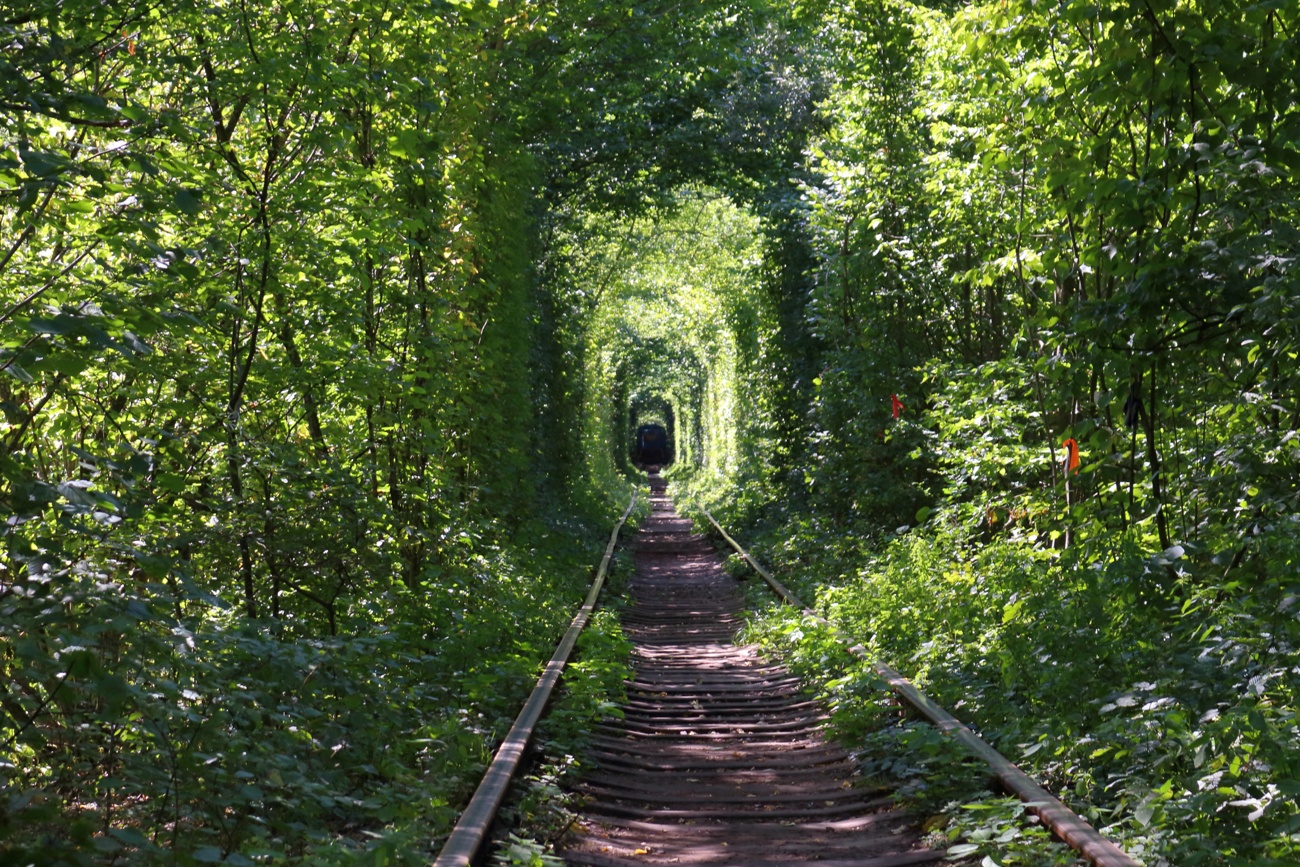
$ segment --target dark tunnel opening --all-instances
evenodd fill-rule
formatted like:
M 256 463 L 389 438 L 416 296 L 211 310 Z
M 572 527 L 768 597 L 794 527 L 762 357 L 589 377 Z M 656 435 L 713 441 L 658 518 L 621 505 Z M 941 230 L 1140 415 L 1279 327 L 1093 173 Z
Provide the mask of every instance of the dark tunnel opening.
M 673 453 L 671 441 L 667 429 L 662 425 L 654 423 L 640 425 L 637 429 L 632 451 L 632 462 L 642 468 L 653 466 L 664 466 L 673 463 Z

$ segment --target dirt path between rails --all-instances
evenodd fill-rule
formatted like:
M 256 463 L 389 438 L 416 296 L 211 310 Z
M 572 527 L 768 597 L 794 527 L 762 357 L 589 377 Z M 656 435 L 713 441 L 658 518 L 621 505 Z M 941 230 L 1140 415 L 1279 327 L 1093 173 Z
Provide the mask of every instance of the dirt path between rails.
M 576 787 L 588 799 L 581 816 L 556 852 L 567 864 L 611 867 L 652 864 L 838 867 L 899 867 L 943 860 L 943 850 L 923 849 L 916 821 L 893 806 L 887 790 L 861 788 L 851 756 L 824 736 L 825 709 L 807 695 L 786 668 L 764 660 L 753 646 L 736 646 L 732 641 L 743 620 L 744 601 L 734 580 L 724 572 L 720 558 L 704 537 L 692 534 L 691 522 L 678 516 L 662 482 L 652 477 L 652 513 L 636 537 L 636 574 L 629 587 L 623 628 L 635 647 L 624 719 L 598 725 L 586 757 L 595 768 Z

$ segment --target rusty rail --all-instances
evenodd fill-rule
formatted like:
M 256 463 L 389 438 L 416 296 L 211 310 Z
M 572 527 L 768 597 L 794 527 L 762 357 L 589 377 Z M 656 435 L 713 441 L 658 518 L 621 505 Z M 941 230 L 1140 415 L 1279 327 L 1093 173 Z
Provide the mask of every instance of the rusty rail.
M 434 863 L 434 867 L 468 867 L 485 839 L 510 782 L 519 765 L 535 727 L 566 664 L 580 633 L 590 618 L 602 588 L 620 531 L 634 508 L 638 496 L 634 492 L 631 502 L 615 526 L 584 604 L 573 619 L 545 670 L 495 756 L 476 791 Z
M 1048 828 L 1097 867 L 1138 867 L 1138 863 L 1113 842 L 1102 835 L 1082 818 L 1002 755 L 944 708 L 937 704 L 889 665 L 870 658 L 867 648 L 854 643 L 831 623 L 810 609 L 737 543 L 703 507 L 696 506 L 727 542 L 768 584 L 784 602 L 801 610 L 804 615 L 831 629 L 849 648 L 851 653 L 869 662 L 899 696 L 942 731 L 959 741 L 987 763 L 1005 788 L 1026 802 L 1026 806 L 1041 819 Z

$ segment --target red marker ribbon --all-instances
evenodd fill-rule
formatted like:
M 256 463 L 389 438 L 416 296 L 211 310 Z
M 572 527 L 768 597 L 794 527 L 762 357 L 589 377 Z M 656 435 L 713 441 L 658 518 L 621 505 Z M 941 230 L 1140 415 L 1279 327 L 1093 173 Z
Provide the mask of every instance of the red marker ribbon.
M 1076 440 L 1072 438 L 1067 438 L 1062 443 L 1062 447 L 1068 450 L 1068 460 L 1067 471 L 1077 474 L 1080 463 L 1079 450 Z
M 894 419 L 899 419 L 901 412 L 905 407 L 903 403 L 898 398 L 896 394 L 891 394 L 892 410 L 892 415 Z

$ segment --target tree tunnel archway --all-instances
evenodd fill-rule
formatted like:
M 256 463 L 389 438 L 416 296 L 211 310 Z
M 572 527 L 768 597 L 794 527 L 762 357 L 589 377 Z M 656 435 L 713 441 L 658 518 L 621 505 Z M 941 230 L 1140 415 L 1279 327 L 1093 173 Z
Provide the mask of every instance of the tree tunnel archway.
M 680 189 L 672 205 L 645 218 L 593 220 L 595 246 L 593 275 L 602 281 L 586 335 L 587 365 L 585 375 L 587 459 L 593 477 L 635 473 L 630 448 L 638 426 L 650 418 L 663 424 L 672 437 L 673 475 L 716 484 L 735 476 L 743 464 L 742 432 L 764 428 L 770 399 L 766 377 L 756 375 L 761 348 L 752 331 L 773 317 L 767 297 L 759 288 L 759 220 L 724 195 L 708 189 Z M 635 248 L 635 257 L 623 252 Z
M 673 462 L 681 461 L 696 466 L 702 462 L 701 402 L 705 390 L 701 384 L 709 377 L 706 364 L 692 348 L 662 336 L 646 338 L 635 332 L 629 332 L 624 355 L 615 375 L 613 444 L 616 450 L 622 448 L 621 472 L 629 472 L 634 468 L 627 462 L 628 448 L 641 424 L 657 421 L 667 429 L 672 444 Z

